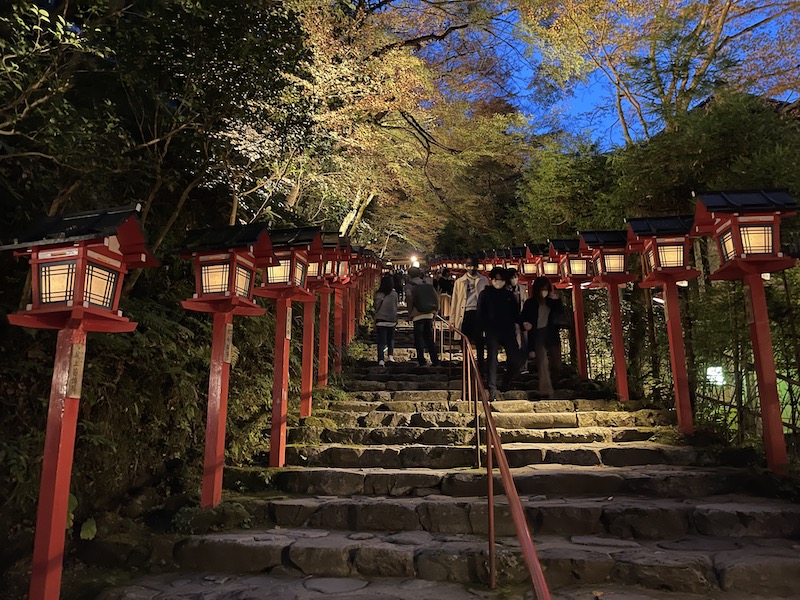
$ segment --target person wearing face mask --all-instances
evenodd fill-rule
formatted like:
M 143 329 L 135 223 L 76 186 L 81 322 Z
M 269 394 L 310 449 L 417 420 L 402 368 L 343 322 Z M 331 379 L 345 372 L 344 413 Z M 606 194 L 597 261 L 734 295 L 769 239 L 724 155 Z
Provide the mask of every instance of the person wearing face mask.
M 554 384 L 558 382 L 561 366 L 561 347 L 559 331 L 566 323 L 566 315 L 564 306 L 559 294 L 553 288 L 547 277 L 539 277 L 533 281 L 531 297 L 524 303 L 521 316 L 522 327 L 528 334 L 528 348 L 534 352 L 539 379 L 539 391 L 550 397 L 554 391 Z
M 449 317 L 450 324 L 463 332 L 476 349 L 479 370 L 484 371 L 484 347 L 482 329 L 477 317 L 478 297 L 488 284 L 487 278 L 478 274 L 477 265 L 477 259 L 469 258 L 466 262 L 467 272 L 454 282 Z
M 487 382 L 491 399 L 495 400 L 498 389 L 505 391 L 509 388 L 512 378 L 519 372 L 524 360 L 515 335 L 515 328 L 520 316 L 519 306 L 512 292 L 508 289 L 505 270 L 496 266 L 491 272 L 491 287 L 487 287 L 480 295 L 478 302 L 477 316 L 484 330 L 486 340 L 488 373 Z M 501 346 L 505 349 L 507 357 L 506 370 L 502 384 L 498 388 L 497 381 L 498 353 Z
M 507 283 L 509 290 L 513 293 L 519 308 L 521 310 L 528 296 L 527 291 L 527 286 L 519 283 L 519 277 L 518 270 L 514 268 L 508 268 L 506 272 Z M 528 373 L 527 358 L 528 353 L 527 340 L 527 336 L 519 323 L 515 328 L 515 333 L 518 345 L 526 358 L 521 371 L 523 373 Z

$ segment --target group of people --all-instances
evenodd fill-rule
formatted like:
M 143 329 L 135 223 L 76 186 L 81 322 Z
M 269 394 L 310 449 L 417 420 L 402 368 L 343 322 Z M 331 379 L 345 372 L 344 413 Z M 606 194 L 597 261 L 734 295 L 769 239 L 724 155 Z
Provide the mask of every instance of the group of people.
M 568 324 L 565 308 L 559 294 L 545 276 L 533 280 L 530 299 L 525 285 L 520 284 L 517 270 L 495 267 L 487 278 L 479 273 L 476 259 L 468 259 L 466 274 L 454 280 L 446 268 L 435 277 L 427 277 L 419 267 L 409 269 L 403 290 L 410 319 L 414 326 L 414 341 L 419 365 L 426 365 L 425 350 L 429 355 L 431 365 L 438 365 L 439 359 L 433 336 L 433 321 L 437 312 L 466 336 L 477 351 L 478 368 L 485 376 L 490 396 L 493 400 L 498 392 L 508 389 L 514 376 L 527 368 L 529 360 L 534 360 L 539 377 L 539 392 L 548 395 L 552 394 L 561 368 L 561 347 L 559 330 Z M 393 361 L 394 339 L 400 296 L 396 289 L 396 277 L 388 273 L 382 279 L 374 300 L 375 318 L 378 340 L 378 361 L 382 367 L 386 361 Z M 504 381 L 497 385 L 499 348 L 504 348 L 507 357 Z

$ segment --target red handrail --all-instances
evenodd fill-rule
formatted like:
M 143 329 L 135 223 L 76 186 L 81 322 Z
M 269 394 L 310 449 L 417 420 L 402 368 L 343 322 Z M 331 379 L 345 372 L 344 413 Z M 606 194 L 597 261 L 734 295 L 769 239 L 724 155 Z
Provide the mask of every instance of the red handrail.
M 491 590 L 496 587 L 495 536 L 494 517 L 493 458 L 496 460 L 514 524 L 525 564 L 529 572 L 533 589 L 538 600 L 552 600 L 517 490 L 492 414 L 487 391 L 480 376 L 477 361 L 472 351 L 472 347 L 465 334 L 448 322 L 451 333 L 451 345 L 453 332 L 460 335 L 462 340 L 463 359 L 462 376 L 462 400 L 472 401 L 474 392 L 476 428 L 476 437 L 479 432 L 477 405 L 479 399 L 484 408 L 486 427 L 485 439 L 487 448 L 486 456 L 488 495 L 489 578 Z M 476 440 L 478 464 L 480 467 L 480 437 Z

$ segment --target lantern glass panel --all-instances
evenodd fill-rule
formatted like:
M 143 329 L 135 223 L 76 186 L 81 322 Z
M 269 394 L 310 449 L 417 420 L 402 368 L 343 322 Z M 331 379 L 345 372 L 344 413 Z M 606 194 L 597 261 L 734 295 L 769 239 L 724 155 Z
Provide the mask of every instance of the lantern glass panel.
M 654 250 L 651 248 L 646 251 L 646 260 L 647 268 L 648 272 L 652 272 L 655 268 L 655 255 Z
M 300 287 L 304 287 L 306 282 L 306 278 L 308 269 L 308 265 L 298 260 L 295 265 L 294 280 L 294 284 Z
M 49 303 L 54 303 L 71 301 L 73 297 L 75 281 L 75 273 L 76 265 L 75 261 L 67 261 L 65 262 L 49 263 L 40 265 L 39 270 L 39 280 L 40 302 L 44 304 Z
M 288 258 L 284 259 L 280 259 L 278 265 L 267 267 L 267 284 L 286 284 L 290 283 L 290 278 L 291 260 Z
M 337 273 L 339 277 L 343 277 L 347 276 L 348 272 L 348 262 L 346 261 L 339 261 L 338 264 L 337 269 Z
M 201 266 L 201 286 L 203 294 L 225 294 L 228 290 L 230 267 L 229 263 L 222 263 L 220 264 L 206 264 Z
M 569 273 L 572 275 L 587 275 L 588 271 L 588 262 L 584 259 L 569 259 Z
M 554 262 L 546 261 L 543 262 L 544 270 L 544 275 L 558 275 L 558 263 Z
M 684 246 L 681 244 L 658 244 L 658 257 L 659 263 L 662 268 L 684 267 Z
M 603 273 L 601 266 L 601 260 L 599 256 L 595 257 L 593 262 L 595 271 L 598 275 Z
M 531 275 L 536 274 L 537 270 L 536 268 L 536 264 L 527 262 L 522 262 L 522 272 L 527 275 Z
M 307 277 L 314 278 L 319 277 L 321 270 L 320 268 L 321 264 L 320 262 L 312 262 L 308 264 Z M 322 271 L 324 272 L 324 268 Z
M 720 249 L 722 257 L 725 262 L 732 260 L 735 256 L 735 250 L 732 230 L 727 230 L 719 239 Z
M 113 304 L 118 276 L 118 272 L 90 263 L 87 266 L 86 280 L 84 292 L 84 301 L 96 306 L 111 310 L 113 306 Z
M 235 292 L 238 296 L 249 297 L 251 288 L 252 272 L 251 270 L 241 265 L 236 265 Z
M 768 225 L 766 226 L 741 226 L 740 231 L 744 252 L 746 254 L 773 254 L 773 236 L 772 227 Z
M 620 253 L 603 254 L 604 273 L 609 274 L 618 274 L 625 273 L 626 269 L 625 260 L 625 255 Z

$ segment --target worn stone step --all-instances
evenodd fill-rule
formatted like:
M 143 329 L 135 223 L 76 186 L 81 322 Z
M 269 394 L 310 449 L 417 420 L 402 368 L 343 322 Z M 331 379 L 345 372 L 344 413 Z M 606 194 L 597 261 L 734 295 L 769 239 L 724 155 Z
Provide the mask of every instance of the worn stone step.
M 204 600 L 318 600 L 326 598 L 337 598 L 341 600 L 419 600 L 423 598 L 435 598 L 439 600 L 508 600 L 510 592 L 520 599 L 531 586 L 522 584 L 511 589 L 505 587 L 492 591 L 481 585 L 430 581 L 413 578 L 395 578 L 356 576 L 339 578 L 304 576 L 281 565 L 274 569 L 275 574 L 250 574 L 231 577 L 230 573 L 163 573 L 156 575 L 146 575 L 124 585 L 103 591 L 97 600 L 175 600 L 179 599 Z M 659 600 L 688 600 L 684 598 L 669 599 L 659 598 Z M 562 600 L 555 596 L 553 600 Z
M 348 577 L 372 576 L 413 577 L 426 580 L 466 583 L 488 581 L 486 540 L 477 536 L 461 534 L 433 534 L 423 531 L 393 533 L 333 531 L 300 528 L 257 531 L 189 537 L 178 542 L 174 549 L 174 559 L 183 570 L 243 573 L 262 573 L 279 567 L 296 569 L 306 576 Z M 672 591 L 697 592 L 735 589 L 741 592 L 766 594 L 772 597 L 795 597 L 800 584 L 800 550 L 789 540 L 748 540 L 740 538 L 684 537 L 672 541 L 648 542 L 591 536 L 536 536 L 537 550 L 549 586 L 554 589 L 571 585 L 604 583 L 631 584 Z M 499 584 L 522 583 L 528 578 L 516 538 L 499 537 L 496 548 Z
M 623 539 L 651 540 L 670 539 L 687 535 L 760 538 L 795 538 L 800 536 L 800 505 L 782 501 L 735 495 L 680 500 L 634 496 L 607 496 L 578 499 L 538 495 L 520 497 L 530 528 L 538 535 L 606 535 Z M 487 535 L 487 497 L 455 497 L 431 494 L 423 497 L 398 497 L 360 496 L 337 498 L 304 496 L 269 501 L 267 510 L 272 522 L 279 527 L 308 527 L 325 529 L 367 531 L 427 531 L 431 533 L 459 533 Z M 498 536 L 515 536 L 515 531 L 505 495 L 496 499 L 495 528 Z
M 505 396 L 512 396 L 515 392 L 507 392 L 501 400 L 497 400 L 491 403 L 493 412 L 506 413 L 552 412 L 597 411 L 633 411 L 647 408 L 640 403 L 632 401 L 623 403 L 615 400 L 599 399 L 584 399 L 580 398 L 570 399 L 555 399 L 530 401 L 526 399 L 513 399 Z
M 669 466 L 598 467 L 546 464 L 512 469 L 515 484 L 520 494 L 566 497 L 633 495 L 666 498 L 696 498 L 760 490 L 760 481 L 753 471 L 728 467 L 706 468 Z M 473 496 L 487 494 L 486 470 L 414 468 L 397 469 L 387 468 L 349 469 L 343 468 L 286 468 L 278 471 L 270 470 L 266 477 L 263 469 L 255 467 L 228 467 L 225 471 L 225 484 L 228 489 L 244 489 L 254 492 L 271 489 L 297 494 L 312 494 L 330 496 L 376 495 L 391 496 L 423 496 L 433 494 L 456 496 Z M 496 493 L 503 493 L 499 476 L 496 471 L 493 478 Z
M 348 380 L 343 382 L 344 389 L 348 391 L 388 391 L 411 390 L 416 391 L 437 390 L 460 389 L 461 385 L 461 380 L 449 382 L 445 379 L 434 381 L 425 382 L 409 381 L 399 381 L 395 379 L 391 381 L 385 382 L 370 380 Z
M 343 427 L 332 429 L 321 427 L 305 427 L 291 428 L 288 433 L 288 443 L 293 444 L 329 444 L 384 445 L 419 444 L 439 446 L 444 445 L 469 445 L 475 443 L 475 428 L 471 427 L 425 425 L 421 426 L 369 426 Z M 511 429 L 497 428 L 502 444 L 521 443 L 544 443 L 583 444 L 595 442 L 634 441 L 645 441 L 651 438 L 659 429 L 651 427 L 614 428 L 610 427 L 573 427 L 567 428 L 527 429 Z M 399 413 L 384 413 L 395 415 Z
M 593 466 L 597 465 L 622 466 L 665 464 L 688 466 L 710 461 L 710 457 L 692 447 L 663 445 L 644 442 L 623 442 L 617 443 L 574 444 L 552 443 L 512 443 L 503 445 L 510 466 L 515 467 L 547 463 Z M 468 446 L 398 445 L 342 446 L 332 445 L 319 445 L 287 446 L 286 465 L 345 467 L 425 467 L 436 468 L 467 467 L 474 464 L 475 449 Z
M 412 412 L 405 412 L 385 411 L 381 410 L 362 413 L 347 411 L 319 411 L 317 415 L 329 419 L 343 427 L 378 427 L 382 426 L 389 427 L 407 426 L 418 427 L 468 427 L 474 425 L 474 416 L 470 413 L 459 412 L 451 410 Z

